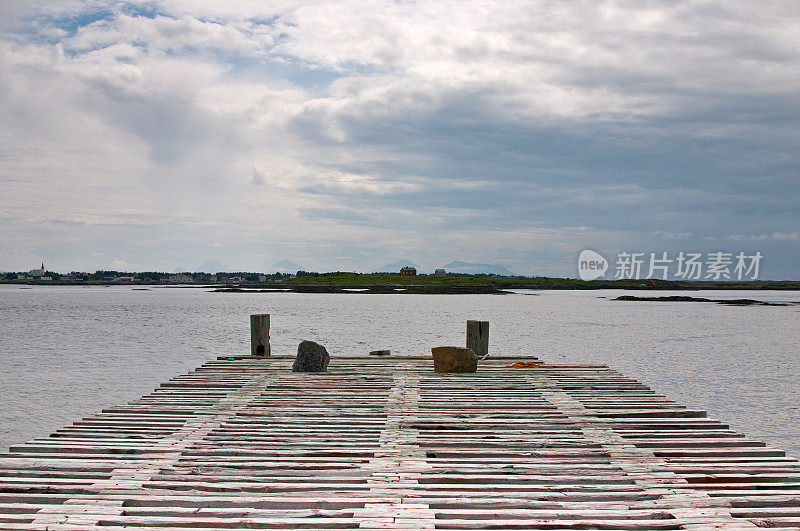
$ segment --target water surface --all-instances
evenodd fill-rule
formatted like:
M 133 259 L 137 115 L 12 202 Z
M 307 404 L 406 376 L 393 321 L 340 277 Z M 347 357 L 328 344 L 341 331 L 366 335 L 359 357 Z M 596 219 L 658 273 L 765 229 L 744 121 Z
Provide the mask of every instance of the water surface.
M 398 295 L 265 293 L 211 293 L 199 288 L 156 288 L 139 292 L 127 287 L 89 287 L 39 286 L 29 289 L 0 284 L 0 447 L 40 436 L 105 407 L 134 400 L 171 377 L 187 371 L 219 355 L 249 353 L 249 313 L 271 313 L 273 354 L 293 354 L 299 341 L 310 338 L 325 345 L 333 356 L 359 355 L 375 349 L 389 349 L 398 354 L 428 354 L 430 346 L 464 343 L 466 319 L 490 320 L 490 351 L 511 355 L 533 354 L 551 363 L 604 363 L 688 406 L 706 410 L 746 434 L 800 456 L 800 307 L 736 307 L 706 303 L 620 302 L 608 300 L 621 294 L 653 295 L 643 291 L 521 291 L 511 295 Z M 800 301 L 797 292 L 690 292 L 692 296 L 715 298 L 751 298 L 768 301 Z M 657 295 L 681 294 L 659 291 Z

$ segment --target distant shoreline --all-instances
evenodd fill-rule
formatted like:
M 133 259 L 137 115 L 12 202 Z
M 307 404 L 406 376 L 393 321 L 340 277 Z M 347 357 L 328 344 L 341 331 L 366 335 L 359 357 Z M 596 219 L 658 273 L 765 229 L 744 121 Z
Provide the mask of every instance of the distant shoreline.
M 740 287 L 717 287 L 699 288 L 691 287 L 677 288 L 663 288 L 619 286 L 613 287 L 586 287 L 564 286 L 532 287 L 501 287 L 481 285 L 441 286 L 410 285 L 402 286 L 379 286 L 359 285 L 349 286 L 309 285 L 297 286 L 288 285 L 280 287 L 217 287 L 212 291 L 222 293 L 332 293 L 355 294 L 492 294 L 499 295 L 510 294 L 514 291 L 524 290 L 533 292 L 551 290 L 582 290 L 586 291 L 619 290 L 696 291 L 706 290 L 727 291 L 738 291 L 742 290 L 757 291 L 764 290 L 787 291 L 800 291 L 800 287 L 765 288 L 761 287 L 744 288 Z
M 64 280 L 2 279 L 0 283 L 24 287 L 43 286 L 126 286 L 142 289 L 160 287 L 203 288 L 225 293 L 246 292 L 344 293 L 387 294 L 505 294 L 512 290 L 637 290 L 658 291 L 667 290 L 688 291 L 711 290 L 721 291 L 740 290 L 765 290 L 800 291 L 800 281 L 720 281 L 632 279 L 583 281 L 578 279 L 541 277 L 504 277 L 485 275 L 449 275 L 445 276 L 427 275 L 403 276 L 395 274 L 369 274 L 337 272 L 305 275 L 280 281 L 223 283 L 203 282 L 172 283 L 156 282 L 140 279 L 122 281 L 102 280 Z

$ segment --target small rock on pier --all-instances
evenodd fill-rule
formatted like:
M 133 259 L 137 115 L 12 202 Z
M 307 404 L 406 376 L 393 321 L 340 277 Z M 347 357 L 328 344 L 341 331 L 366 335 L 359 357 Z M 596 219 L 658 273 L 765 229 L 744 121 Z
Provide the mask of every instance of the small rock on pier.
M 292 372 L 326 372 L 330 357 L 325 347 L 313 341 L 305 340 L 299 344 L 296 358 L 292 368 Z

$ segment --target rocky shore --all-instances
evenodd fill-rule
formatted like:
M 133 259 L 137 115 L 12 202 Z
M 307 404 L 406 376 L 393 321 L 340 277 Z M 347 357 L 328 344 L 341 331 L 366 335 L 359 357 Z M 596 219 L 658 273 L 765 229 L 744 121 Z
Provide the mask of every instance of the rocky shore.
M 618 301 L 638 301 L 661 302 L 712 302 L 723 305 L 740 306 L 789 306 L 796 303 L 774 303 L 749 299 L 712 299 L 699 297 L 683 296 L 642 297 L 624 295 L 611 300 Z

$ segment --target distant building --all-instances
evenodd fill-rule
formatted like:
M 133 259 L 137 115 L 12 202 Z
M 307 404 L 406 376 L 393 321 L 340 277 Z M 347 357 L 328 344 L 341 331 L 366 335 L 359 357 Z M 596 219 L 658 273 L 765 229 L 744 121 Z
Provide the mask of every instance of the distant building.
M 26 274 L 20 273 L 17 274 L 17 279 L 23 279 L 27 278 Z
M 446 271 L 444 269 L 440 268 L 438 269 L 436 269 L 434 274 L 438 277 L 443 277 L 446 275 Z
M 405 276 L 413 276 L 417 275 L 417 271 L 416 268 L 407 266 L 400 269 L 400 275 Z
M 266 275 L 260 274 L 259 273 L 258 278 L 259 282 L 266 282 L 267 279 Z
M 45 270 L 46 272 L 43 262 L 40 269 L 34 269 L 29 271 L 28 276 L 34 277 L 35 278 L 39 278 L 44 276 Z

